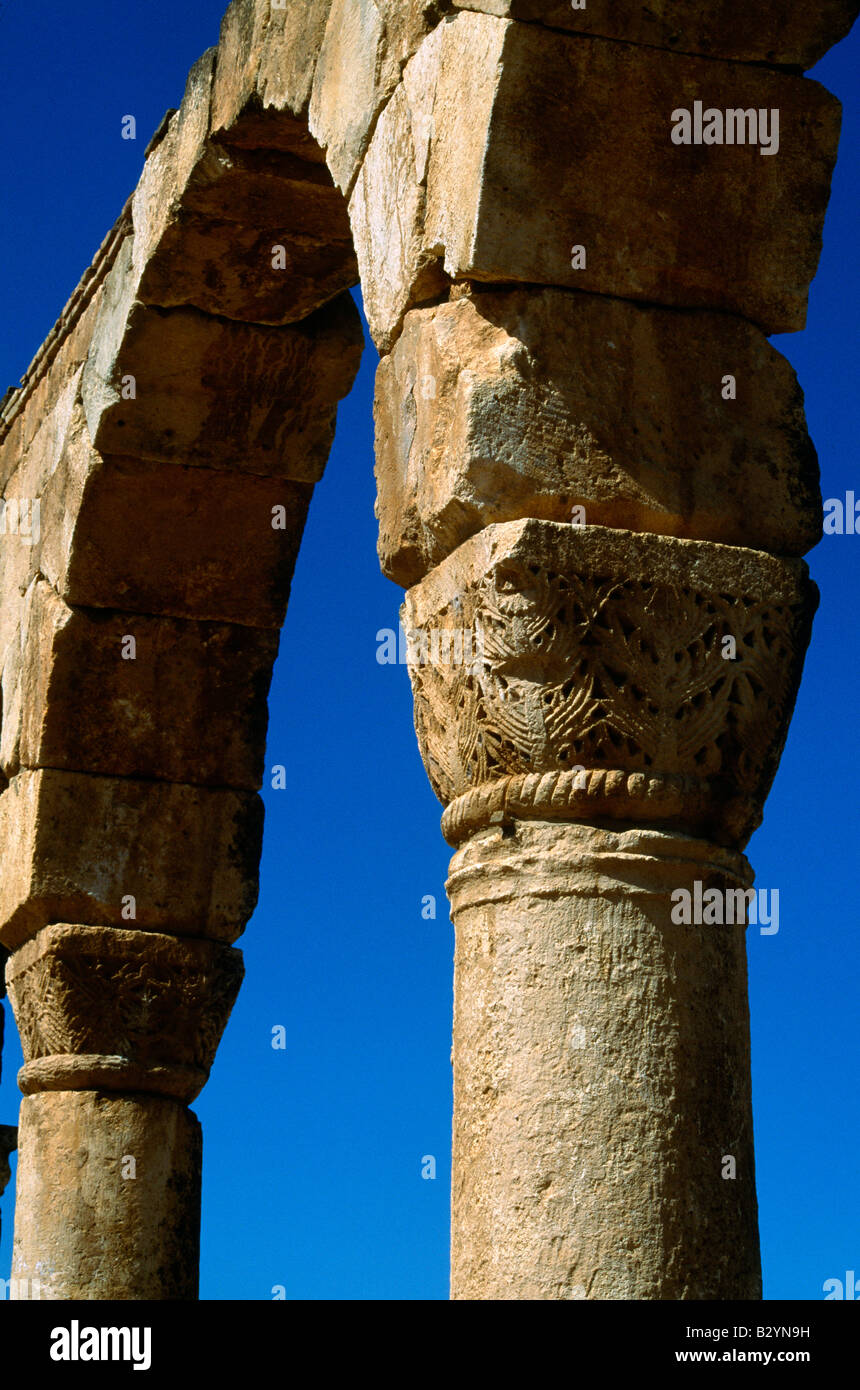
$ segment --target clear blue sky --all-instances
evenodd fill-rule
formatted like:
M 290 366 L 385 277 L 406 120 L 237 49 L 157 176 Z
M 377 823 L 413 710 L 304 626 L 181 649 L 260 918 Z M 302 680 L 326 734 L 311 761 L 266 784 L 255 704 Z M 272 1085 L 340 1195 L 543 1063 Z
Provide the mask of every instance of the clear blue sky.
M 293 1297 L 444 1299 L 447 1293 L 452 935 L 443 890 L 449 851 L 437 829 L 440 811 L 417 754 L 406 668 L 377 665 L 375 633 L 396 624 L 401 591 L 381 576 L 376 563 L 371 403 L 376 354 L 369 345 L 354 393 L 341 409 L 337 444 L 311 509 L 273 686 L 267 766 L 286 764 L 290 790 L 265 792 L 267 817 L 260 904 L 242 939 L 248 973 L 207 1088 L 195 1106 L 206 1132 L 201 1296 L 267 1300 L 278 1283 Z M 762 827 L 747 850 L 762 887 L 780 891 L 780 934 L 749 933 L 756 1145 L 766 1298 L 821 1299 L 823 1281 L 860 1267 L 857 980 L 860 973 L 856 792 L 860 632 L 856 612 L 860 535 L 823 540 L 809 559 L 823 596 L 789 741 Z M 0 392 L 20 377 L 137 180 L 147 140 L 167 107 L 178 106 L 190 63 L 217 38 L 223 0 L 79 0 L 78 4 L 0 2 L 0 306 Z M 842 147 L 806 333 L 774 340 L 799 371 L 827 498 L 860 491 L 856 384 L 860 159 L 859 32 L 819 63 L 815 73 L 846 105 Z M 0 1097 L 0 1123 L 16 1119 L 19 1054 L 11 1017 Z M 12 1188 L 5 1197 L 0 1273 L 9 1272 Z M 138 142 L 119 139 L 124 114 L 137 117 Z M 437 920 L 421 919 L 423 895 L 438 897 Z M 421 1180 L 421 1158 L 437 1158 L 437 1180 Z M 272 1051 L 270 1030 L 286 1027 L 287 1050 Z

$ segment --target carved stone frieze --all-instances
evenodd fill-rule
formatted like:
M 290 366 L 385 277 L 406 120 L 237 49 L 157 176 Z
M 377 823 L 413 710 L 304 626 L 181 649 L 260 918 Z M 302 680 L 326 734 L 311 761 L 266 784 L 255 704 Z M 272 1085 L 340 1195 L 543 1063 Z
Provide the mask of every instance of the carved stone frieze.
M 804 564 L 735 547 L 613 530 L 528 520 L 492 526 L 463 545 L 406 596 L 403 626 L 410 632 L 449 628 L 464 632 L 459 644 L 425 643 L 426 650 L 464 658 L 411 663 L 419 744 L 433 787 L 446 807 L 442 830 L 455 845 L 481 825 L 520 818 L 590 820 L 603 818 L 679 825 L 709 833 L 720 843 L 744 845 L 757 824 L 785 739 L 818 595 Z
M 240 951 L 201 940 L 181 940 L 158 933 L 73 925 L 48 926 L 10 958 L 7 967 L 7 983 L 26 1061 L 17 1078 L 24 1095 L 47 1090 L 95 1090 L 142 1091 L 190 1102 L 204 1086 L 244 974 Z

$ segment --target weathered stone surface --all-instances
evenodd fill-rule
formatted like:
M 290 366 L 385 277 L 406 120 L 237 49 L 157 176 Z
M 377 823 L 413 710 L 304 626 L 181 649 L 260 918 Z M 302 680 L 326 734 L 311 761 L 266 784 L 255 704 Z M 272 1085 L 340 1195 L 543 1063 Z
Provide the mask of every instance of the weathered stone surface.
M 22 1101 L 12 1274 L 15 1299 L 150 1300 L 197 1298 L 202 1138 L 198 1118 L 177 1102 L 152 1096 L 121 1096 L 99 1091 L 61 1092 L 28 1096 Z
M 255 794 L 49 770 L 24 771 L 13 778 L 0 796 L 0 928 L 3 944 L 12 951 L 50 922 L 67 921 L 124 928 L 132 921 L 137 928 L 232 942 L 240 935 L 256 903 L 263 813 L 260 799 Z
M 447 270 L 480 278 L 547 282 L 679 306 L 720 308 L 746 316 L 770 332 L 795 330 L 804 326 L 808 288 L 819 258 L 822 226 L 839 135 L 840 104 L 819 85 L 793 77 L 581 38 L 562 39 L 533 26 L 510 24 L 498 39 L 501 68 L 482 168 L 456 189 L 443 177 L 459 128 L 470 119 L 462 102 L 455 121 L 438 127 L 440 152 L 438 173 L 431 153 L 426 234 L 431 244 L 444 234 Z M 780 153 L 770 158 L 753 146 L 676 146 L 670 139 L 672 112 L 698 101 L 717 109 L 777 108 L 780 112 Z M 463 64 L 446 52 L 441 102 L 446 116 L 457 107 L 450 85 L 463 77 Z M 571 270 L 571 245 L 585 245 L 589 264 L 585 270 Z M 466 187 L 475 195 L 471 210 L 461 195 Z
M 42 433 L 59 400 L 66 396 L 71 381 L 86 359 L 100 308 L 104 282 L 129 231 L 130 211 L 127 204 L 103 242 L 51 331 L 43 342 L 17 388 L 10 388 L 0 403 L 0 488 L 4 488 L 22 464 L 36 435 Z
M 659 0 L 636 4 L 590 3 L 574 9 L 568 0 L 452 0 L 454 7 L 639 44 L 710 57 L 807 68 L 847 34 L 860 9 L 856 0 L 824 0 L 812 6 L 790 0 L 770 0 L 752 5 L 746 0 Z
M 48 575 L 66 601 L 75 606 L 98 606 L 279 629 L 284 617 L 292 575 L 311 492 L 309 485 L 128 460 L 111 459 L 91 480 L 67 562 Z M 284 507 L 285 529 L 273 529 L 273 508 Z M 159 543 L 150 548 L 149 538 Z
M 452 1298 L 486 1300 L 663 1300 L 758 1299 L 761 1295 L 754 1173 L 744 926 L 678 926 L 671 921 L 671 892 L 699 881 L 723 891 L 750 884 L 752 874 L 744 859 L 682 834 L 522 822 L 480 833 L 453 858 L 448 885 L 456 934 L 453 1060 L 454 1078 Z M 723 1180 L 725 1154 L 736 1160 L 735 1180 Z
M 25 375 L 20 392 L 8 406 L 16 411 L 0 429 L 0 487 L 5 488 L 28 454 L 33 451 L 56 458 L 57 440 L 67 419 L 75 394 L 73 382 L 87 358 L 101 302 L 101 285 L 99 285 L 71 325 L 65 327 L 61 318 L 57 328 L 59 340 L 47 354 L 48 362 L 36 370 L 31 380 Z
M 18 1079 L 24 1095 L 47 1090 L 93 1090 L 142 1091 L 191 1102 L 205 1084 L 243 977 L 242 952 L 207 941 L 185 941 L 157 933 L 63 924 L 48 926 L 13 954 L 6 968 L 7 984 L 19 1031 L 25 1062 Z
M 70 606 L 103 608 L 279 629 L 283 620 L 295 560 L 312 491 L 312 485 L 246 474 L 112 456 L 104 458 L 92 448 L 82 411 L 78 408 L 61 466 L 46 483 L 41 502 L 41 545 L 27 550 L 24 590 L 31 583 L 33 563 Z
M 442 830 L 454 845 L 488 822 L 521 819 L 656 822 L 708 833 L 719 843 L 742 846 L 756 827 L 781 754 L 797 690 L 818 593 L 803 561 L 780 560 L 757 551 L 622 531 L 531 520 L 489 527 L 463 545 L 405 596 L 402 624 L 407 631 L 451 630 L 464 634 L 461 648 L 410 665 L 419 745 L 432 785 L 446 809 Z
M 338 237 L 322 245 L 315 237 L 293 231 L 283 225 L 267 228 L 182 213 L 167 232 L 157 255 L 149 264 L 139 295 L 150 303 L 191 303 L 213 314 L 270 325 L 298 322 L 359 280 L 351 243 Z
M 409 269 L 420 262 L 414 246 L 439 257 L 451 279 L 548 284 L 687 308 L 714 308 L 742 315 L 771 333 L 803 328 L 809 282 L 815 273 L 840 125 L 839 103 L 819 85 L 795 76 L 573 35 L 566 36 L 532 25 L 464 12 L 440 30 L 424 224 L 414 218 L 390 223 L 387 258 L 392 267 L 405 266 L 403 282 L 368 314 L 374 339 L 383 349 L 397 334 L 404 304 L 418 302 L 422 286 L 409 284 Z M 758 145 L 675 145 L 672 113 L 698 102 L 715 109 L 780 111 L 779 155 L 764 157 Z M 369 204 L 399 201 L 408 212 L 421 199 L 405 198 L 400 163 L 372 150 L 377 141 L 392 138 L 385 127 L 375 132 L 369 156 L 377 176 L 358 195 Z M 373 220 L 351 209 L 362 276 L 373 253 L 362 246 L 361 226 Z M 587 264 L 573 269 L 571 250 L 583 245 Z
M 378 349 L 389 351 L 410 302 L 432 298 L 444 292 L 448 284 L 435 249 L 427 247 L 423 232 L 426 194 L 424 185 L 432 108 L 433 79 L 418 80 L 433 67 L 431 55 L 438 51 L 442 32 L 437 30 L 406 68 L 408 75 L 417 64 L 420 76 L 399 86 L 380 117 L 350 201 L 350 215 L 360 269 L 365 311 Z M 415 90 L 414 109 L 409 95 Z
M 18 476 L 9 487 L 7 498 L 10 508 L 20 508 L 18 519 L 25 518 L 26 534 L 11 534 L 8 530 L 5 536 L 0 537 L 0 629 L 0 670 L 1 672 L 9 646 L 14 639 L 22 618 L 24 597 L 38 570 L 39 542 L 41 535 L 41 511 L 34 509 L 32 494 L 19 491 L 19 480 Z M 37 520 L 38 526 L 32 524 Z
M 350 192 L 378 113 L 398 83 L 403 65 L 439 17 L 435 5 L 418 0 L 333 0 L 315 73 L 309 112 L 309 129 L 326 152 L 326 161 L 336 183 L 346 195 Z
M 68 607 L 45 581 L 34 581 L 27 595 L 22 624 L 2 672 L 2 726 L 0 764 L 9 778 L 21 767 L 57 769 L 255 790 L 261 786 L 267 722 L 267 694 L 278 645 L 278 633 L 245 627 L 183 621 Z
M 287 148 L 306 158 L 322 160 L 324 155 L 308 131 L 306 113 L 312 90 L 313 78 L 332 0 L 293 0 L 285 7 L 273 8 L 268 0 L 232 0 L 222 22 L 212 100 L 211 127 L 213 134 L 234 144 L 250 142 L 265 147 Z
M 350 188 L 355 171 L 364 152 L 375 115 L 396 83 L 398 74 L 386 51 L 383 18 L 377 5 L 371 0 L 333 0 L 316 69 L 309 113 L 309 128 L 326 153 L 327 162 L 339 187 L 346 192 Z
M 526 289 L 485 293 L 409 313 L 396 346 L 378 368 L 375 411 L 380 560 L 387 576 L 408 587 L 482 526 L 526 516 L 568 522 L 579 505 L 589 523 L 728 543 L 790 555 L 801 555 L 821 538 L 821 513 L 816 456 L 806 431 L 802 395 L 792 368 L 751 324 L 731 316 L 701 312 L 679 313 L 591 295 Z M 737 399 L 723 399 L 725 374 L 735 376 Z
M 358 275 L 345 202 L 324 167 L 278 151 L 230 149 L 209 144 L 192 173 L 152 255 L 147 261 L 134 294 L 144 302 L 164 306 L 188 303 L 210 313 L 263 324 L 296 323 L 358 281 Z
M 131 215 L 133 238 L 133 279 L 136 284 L 177 211 L 186 185 L 195 167 L 206 154 L 212 84 L 216 61 L 216 50 L 208 49 L 191 69 L 180 108 L 169 120 L 163 136 L 148 153 L 140 179 L 131 199 Z
M 350 239 L 343 196 L 336 190 L 324 165 L 310 163 L 290 153 L 276 149 L 236 147 L 210 141 L 183 189 L 182 206 L 184 212 L 197 215 L 203 222 L 220 221 L 283 230 L 321 243 Z M 173 289 L 173 278 L 167 277 L 166 289 Z
M 193 68 L 182 106 L 169 122 L 166 133 L 149 156 L 132 200 L 133 242 L 128 260 L 113 275 L 124 277 L 121 294 L 113 292 L 124 319 L 135 299 L 166 307 L 183 303 L 233 319 L 275 324 L 299 321 L 358 280 L 345 203 L 311 140 L 284 139 L 283 132 L 292 128 L 288 115 L 279 115 L 271 136 L 271 148 L 264 148 L 258 106 L 214 140 L 209 137 L 209 100 L 216 54 L 213 49 Z
M 3 491 L 2 515 L 6 534 L 0 537 L 0 672 L 4 666 L 7 649 L 20 629 L 25 598 L 29 588 L 42 569 L 43 550 L 57 547 L 59 536 L 70 537 L 77 514 L 75 504 L 65 485 L 67 450 L 78 450 L 85 423 L 79 404 L 82 362 L 70 376 L 62 393 L 55 390 L 38 430 L 27 429 L 29 444 L 18 452 Z M 59 506 L 54 507 L 50 524 L 56 530 L 53 537 L 48 536 L 46 522 L 46 499 L 49 495 L 59 500 Z M 17 419 L 29 422 L 34 400 L 39 393 L 37 388 Z M 15 445 L 11 433 L 0 445 L 0 457 Z
M 338 401 L 348 393 L 357 371 L 363 344 L 360 319 L 348 294 L 293 328 L 266 328 L 212 318 L 193 309 L 158 310 L 134 303 L 126 320 L 115 324 L 116 332 L 98 333 L 82 379 L 82 393 L 91 439 L 100 451 L 314 482 L 321 478 L 333 439 Z M 134 398 L 127 397 L 131 379 Z

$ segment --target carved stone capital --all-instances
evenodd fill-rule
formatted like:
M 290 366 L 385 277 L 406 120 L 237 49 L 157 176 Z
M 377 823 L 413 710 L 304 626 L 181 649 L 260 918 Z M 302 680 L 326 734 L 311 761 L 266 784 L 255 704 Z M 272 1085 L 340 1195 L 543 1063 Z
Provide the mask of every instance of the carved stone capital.
M 152 1093 L 190 1103 L 204 1086 L 243 977 L 242 955 L 238 950 L 202 940 L 181 940 L 157 933 L 72 925 L 47 926 L 11 957 L 5 974 L 26 1060 L 17 1080 L 24 1095 L 45 1091 L 103 1090 Z
M 756 827 L 781 754 L 797 690 L 818 594 L 804 563 L 736 547 L 609 529 L 527 520 L 489 527 L 462 545 L 407 595 L 402 620 L 407 631 L 423 633 L 430 659 L 411 663 L 417 735 L 428 775 L 445 809 L 442 831 L 454 846 L 484 825 L 520 819 L 613 820 L 678 827 L 710 836 L 717 843 L 742 846 Z M 435 629 L 454 629 L 447 641 L 431 639 Z

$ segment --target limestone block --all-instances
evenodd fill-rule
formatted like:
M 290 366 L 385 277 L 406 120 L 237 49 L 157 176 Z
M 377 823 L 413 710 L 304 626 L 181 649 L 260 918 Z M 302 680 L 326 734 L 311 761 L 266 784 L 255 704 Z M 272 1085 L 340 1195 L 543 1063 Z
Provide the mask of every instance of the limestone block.
M 343 196 L 335 188 L 324 166 L 310 163 L 288 152 L 272 149 L 243 148 L 210 142 L 184 185 L 182 200 L 183 213 L 198 214 L 205 221 L 218 220 L 275 229 L 282 227 L 296 235 L 322 241 L 349 240 L 349 230 Z
M 198 1118 L 176 1101 L 145 1095 L 120 1096 L 101 1091 L 65 1091 L 28 1096 L 22 1101 L 12 1274 L 17 1299 L 80 1300 L 192 1300 L 197 1298 L 199 1245 L 202 1136 Z
M 100 451 L 314 482 L 321 478 L 334 436 L 337 403 L 352 387 L 363 344 L 359 315 L 350 296 L 346 294 L 295 327 L 267 328 L 215 319 L 192 309 L 159 310 L 134 303 L 127 316 L 100 324 L 82 380 L 82 393 L 91 439 Z
M 299 142 L 281 139 L 272 131 L 272 148 L 257 148 L 259 120 L 253 113 L 214 140 L 207 136 L 215 50 L 211 50 L 192 70 L 183 103 L 150 153 L 131 203 L 134 235 L 123 302 L 127 311 L 134 299 L 163 306 L 187 304 L 234 319 L 265 323 L 296 322 L 356 282 L 357 272 L 345 204 L 324 165 Z M 291 127 L 288 115 L 279 118 L 285 128 Z
M 262 324 L 296 323 L 358 282 L 358 272 L 351 242 L 340 234 L 346 225 L 346 212 L 340 211 L 338 237 L 322 243 L 315 237 L 293 231 L 288 223 L 261 229 L 252 224 L 208 218 L 195 214 L 183 214 L 170 228 L 140 287 L 140 298 L 155 304 L 180 302 L 195 305 L 210 313 Z
M 38 572 L 39 544 L 35 533 L 41 534 L 41 506 L 35 508 L 32 493 L 19 490 L 15 484 L 20 481 L 17 476 L 14 484 L 9 487 L 6 500 L 11 507 L 18 509 L 18 524 L 23 516 L 26 526 L 26 534 L 7 532 L 6 536 L 0 536 L 0 671 L 6 658 L 6 654 L 20 624 L 26 592 Z M 31 524 L 33 518 L 38 519 L 38 529 Z
M 446 28 L 451 36 L 441 68 L 437 108 L 438 157 L 431 152 L 426 233 L 429 244 L 444 240 L 449 274 L 556 284 L 678 306 L 720 308 L 746 316 L 771 333 L 804 327 L 808 285 L 816 270 L 840 123 L 840 103 L 817 84 L 792 76 L 578 37 L 564 38 L 535 27 L 464 15 Z M 780 110 L 780 153 L 764 157 L 759 146 L 678 146 L 671 139 L 673 111 L 693 107 L 696 99 L 713 109 Z M 500 62 L 491 124 L 482 145 L 482 166 L 469 165 L 469 177 L 452 179 L 453 160 L 461 171 L 460 134 L 471 133 L 471 109 L 456 96 L 473 61 L 469 42 L 474 24 L 493 27 Z M 571 269 L 571 245 L 586 246 L 587 269 Z
M 142 301 L 158 305 L 192 304 L 212 314 L 259 323 L 276 324 L 299 321 L 359 280 L 345 203 L 324 166 L 303 162 L 290 153 L 209 146 L 186 184 L 181 201 L 143 271 L 136 293 Z
M 309 113 L 310 131 L 326 151 L 327 162 L 339 187 L 345 192 L 350 188 L 355 171 L 364 152 L 369 132 L 378 111 L 398 79 L 397 69 L 387 59 L 382 15 L 373 0 L 333 0 L 315 74 Z M 384 84 L 381 91 L 377 88 L 380 75 Z
M 38 554 L 38 568 L 64 600 L 73 607 L 94 607 L 277 629 L 283 622 L 292 574 L 312 490 L 311 484 L 113 456 L 104 458 L 92 448 L 83 414 L 79 408 L 62 463 L 46 486 L 41 506 L 42 538 Z
M 400 85 L 381 115 L 350 202 L 350 214 L 361 276 L 363 300 L 368 322 L 378 348 L 386 353 L 395 341 L 396 332 L 410 303 L 434 297 L 445 290 L 447 283 L 436 254 L 427 249 L 423 237 L 426 192 L 420 176 L 418 141 L 420 136 L 405 83 Z
M 804 563 L 733 546 L 527 519 L 489 527 L 466 542 L 406 595 L 402 617 L 405 630 L 429 635 L 410 666 L 418 741 L 431 782 L 444 805 L 443 832 L 454 845 L 487 823 L 519 818 L 656 821 L 706 833 L 721 844 L 743 845 L 761 820 L 762 807 L 776 770 L 791 716 L 818 594 Z
M 180 108 L 169 120 L 161 139 L 150 146 L 141 176 L 131 202 L 134 253 L 133 274 L 136 283 L 174 216 L 186 184 L 197 163 L 205 156 L 216 51 L 210 48 L 191 68 Z
M 25 1062 L 18 1081 L 24 1094 L 47 1090 L 97 1090 L 140 1091 L 166 1095 L 190 1103 L 204 1086 L 243 978 L 242 952 L 207 941 L 185 941 L 158 933 L 101 927 L 50 925 L 12 955 L 5 971 Z
M 858 13 L 858 0 L 823 0 L 815 5 L 799 4 L 794 0 L 770 0 L 752 5 L 746 0 L 651 0 L 647 3 L 616 5 L 607 0 L 590 0 L 574 9 L 569 0 L 452 0 L 454 7 L 617 40 L 710 57 L 808 68 L 832 46 L 847 34 Z
M 434 10 L 423 0 L 333 0 L 315 74 L 309 112 L 309 130 L 326 151 L 326 160 L 336 184 L 347 195 L 350 191 L 380 110 L 398 83 L 403 65 L 430 29 Z
M 22 392 L 22 402 L 0 440 L 0 490 L 5 487 L 32 448 L 36 437 L 40 436 L 39 451 L 47 454 L 51 451 L 45 448 L 47 434 L 60 428 L 53 420 L 63 421 L 67 414 L 70 385 L 86 361 L 100 306 L 101 290 L 99 286 L 71 326 L 64 325 L 62 319 L 56 329 L 59 341 L 53 345 L 44 362 Z
M 22 452 L 19 467 L 9 480 L 20 484 L 26 477 L 27 487 L 34 497 L 41 496 L 46 484 L 58 467 L 74 424 L 74 415 L 85 364 L 81 364 L 68 378 L 63 388 L 57 395 L 45 415 L 40 418 L 36 402 L 29 403 L 24 412 L 25 416 L 37 418 L 38 424 L 26 450 Z
M 96 288 L 89 303 L 68 326 L 60 320 L 53 345 L 49 345 L 17 401 L 14 414 L 3 424 L 0 439 L 0 672 L 4 664 L 7 649 L 20 623 L 25 594 L 39 570 L 43 534 L 42 499 L 46 486 L 59 469 L 64 454 L 78 423 L 75 408 L 80 388 L 80 380 L 97 314 L 100 293 Z
M 20 464 L 23 448 L 21 440 L 23 421 L 22 413 L 18 411 L 9 421 L 3 419 L 0 429 L 0 490 L 3 489 Z M 6 409 L 10 408 L 12 401 L 11 397 L 6 402 Z
M 388 292 L 369 319 L 375 342 L 384 349 L 398 333 L 404 305 L 419 301 L 414 245 L 439 258 L 451 279 L 548 284 L 679 307 L 720 309 L 747 317 L 769 333 L 803 328 L 809 282 L 816 269 L 840 122 L 840 104 L 819 85 L 796 76 L 559 32 L 464 11 L 443 27 L 435 65 L 433 127 L 426 181 L 426 212 L 389 224 L 387 259 L 391 267 L 405 266 L 397 293 Z M 705 110 L 767 112 L 770 155 L 758 144 L 679 145 L 672 141 L 674 111 L 694 111 L 698 100 Z M 377 128 L 355 194 L 367 204 L 403 201 L 401 173 L 372 146 L 392 135 Z M 372 220 L 350 209 L 362 273 L 372 251 L 362 245 L 361 228 Z M 771 139 L 773 110 L 779 113 L 779 150 Z M 585 264 L 571 249 L 585 248 Z
M 291 0 L 288 5 L 276 8 L 267 0 L 233 0 L 222 21 L 212 99 L 211 129 L 216 138 L 261 146 L 289 149 L 307 159 L 323 160 L 323 153 L 308 132 L 306 115 L 316 66 L 332 0 Z
M 0 796 L 0 917 L 3 944 L 14 950 L 49 922 L 64 921 L 169 932 L 230 942 L 239 936 L 256 903 L 263 805 L 255 794 L 49 770 L 25 771 L 13 778 Z
M 375 411 L 380 560 L 385 574 L 405 586 L 414 583 L 464 540 L 488 524 L 526 516 L 568 522 L 579 505 L 589 523 L 727 543 L 789 555 L 801 555 L 821 538 L 821 512 L 816 455 L 806 430 L 802 394 L 791 366 L 750 323 L 730 316 L 703 312 L 684 314 L 601 297 L 547 289 L 485 292 L 408 314 L 398 343 L 378 368 Z M 736 399 L 724 399 L 724 377 L 735 378 Z
M 291 581 L 311 493 L 310 485 L 111 457 L 90 480 L 67 559 L 46 573 L 67 603 L 232 623 L 255 627 L 279 628 L 284 620 Z M 283 512 L 283 528 L 275 529 L 274 520 Z
M 28 593 L 22 623 L 2 673 L 2 734 L 0 738 L 0 765 L 9 778 L 23 767 L 56 769 L 255 790 L 261 786 L 267 722 L 267 694 L 279 640 L 276 631 L 68 607 L 45 581 L 35 581 Z
M 57 402 L 34 437 L 35 443 L 19 458 L 17 467 L 5 489 L 5 498 L 18 503 L 19 531 L 14 543 L 8 534 L 0 546 L 0 665 L 2 672 L 11 643 L 16 640 L 23 620 L 27 594 L 36 579 L 51 562 L 48 557 L 53 554 L 57 563 L 61 561 L 64 545 L 70 544 L 80 499 L 80 487 L 70 486 L 68 459 L 80 457 L 87 436 L 85 421 L 79 398 L 81 368 L 69 382 L 64 396 L 72 407 L 61 431 L 54 431 Z M 22 535 L 20 523 L 22 515 L 29 524 Z M 86 457 L 95 465 L 96 459 L 90 449 Z M 29 401 L 23 413 L 28 418 L 32 407 Z

